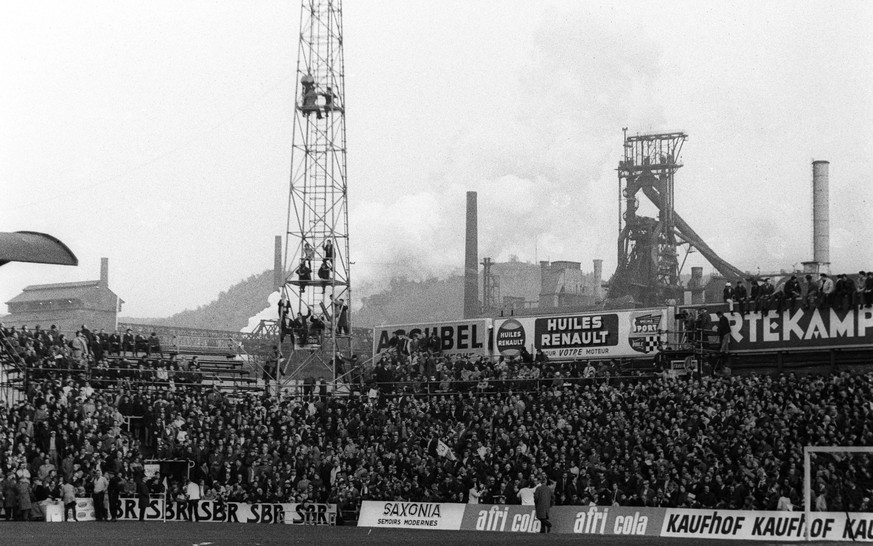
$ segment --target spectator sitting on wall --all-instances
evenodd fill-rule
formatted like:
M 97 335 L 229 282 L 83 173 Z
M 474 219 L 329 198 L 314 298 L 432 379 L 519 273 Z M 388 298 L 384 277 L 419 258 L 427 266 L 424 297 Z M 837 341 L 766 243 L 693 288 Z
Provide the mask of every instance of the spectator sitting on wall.
M 864 304 L 864 295 L 866 276 L 866 272 L 862 270 L 863 271 L 859 271 L 857 281 L 855 281 L 855 291 L 853 295 L 852 304 L 854 308 L 861 309 Z
M 793 311 L 796 309 L 797 300 L 801 297 L 802 291 L 800 283 L 798 280 L 796 275 L 791 275 L 790 279 L 785 282 L 783 289 L 783 293 L 786 301 L 790 305 L 789 309 Z
M 824 308 L 832 304 L 834 298 L 833 296 L 835 288 L 834 281 L 825 273 L 820 273 L 820 278 L 818 282 L 818 308 Z
M 818 290 L 818 285 L 811 274 L 807 274 L 805 277 L 805 281 L 802 287 L 805 292 L 803 299 L 803 308 L 808 309 L 815 308 L 818 304 L 819 297 Z
M 729 311 L 733 312 L 734 298 L 734 291 L 730 282 L 726 282 L 723 291 L 723 301 L 729 305 Z
M 127 356 L 127 351 L 131 352 L 132 356 L 136 356 L 135 347 L 136 349 L 135 341 L 135 337 L 130 328 L 127 328 L 125 332 L 122 337 L 122 348 L 123 356 Z
M 137 356 L 141 353 L 148 356 L 148 340 L 145 336 L 138 332 L 134 337 L 134 356 Z
M 865 278 L 864 283 L 864 288 L 863 303 L 865 308 L 873 306 L 873 271 L 868 271 Z
M 734 299 L 738 306 L 738 310 L 741 315 L 745 315 L 747 311 L 748 293 L 742 279 L 737 279 L 736 284 L 734 291 Z
M 151 356 L 153 354 L 159 354 L 162 359 L 164 356 L 161 347 L 160 340 L 156 334 L 156 332 L 152 332 L 148 339 L 147 348 L 147 356 Z

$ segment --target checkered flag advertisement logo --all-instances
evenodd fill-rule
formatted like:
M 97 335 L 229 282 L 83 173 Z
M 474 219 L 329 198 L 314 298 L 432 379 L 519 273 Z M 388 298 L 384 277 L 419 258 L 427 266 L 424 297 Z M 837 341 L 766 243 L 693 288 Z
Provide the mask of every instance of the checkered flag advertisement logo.
M 657 351 L 662 340 L 662 335 L 660 331 L 661 313 L 646 313 L 632 316 L 632 322 L 628 341 L 633 350 L 645 354 L 651 353 Z

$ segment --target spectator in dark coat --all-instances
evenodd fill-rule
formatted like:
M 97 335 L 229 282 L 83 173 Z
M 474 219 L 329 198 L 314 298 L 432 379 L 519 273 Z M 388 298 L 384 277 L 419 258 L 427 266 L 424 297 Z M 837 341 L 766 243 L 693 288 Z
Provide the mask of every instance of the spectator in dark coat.
M 783 292 L 786 300 L 790 305 L 789 309 L 793 311 L 796 307 L 797 300 L 801 297 L 802 291 L 800 283 L 798 280 L 796 275 L 792 275 L 788 281 L 784 284 Z
M 26 478 L 22 477 L 19 481 L 18 486 L 18 519 L 21 521 L 29 521 L 31 518 L 32 503 L 31 498 L 31 487 L 30 483 Z
M 139 520 L 142 521 L 145 519 L 145 512 L 149 505 L 150 495 L 150 490 L 147 484 L 143 481 L 141 476 L 136 476 L 136 491 L 138 503 L 139 515 Z
M 534 492 L 534 499 L 536 515 L 541 524 L 541 533 L 546 533 L 550 532 L 552 525 L 549 519 L 549 510 L 554 504 L 554 494 L 547 484 L 544 476 L 542 476 Z
M 2 490 L 4 508 L 6 520 L 9 521 L 13 519 L 17 519 L 18 505 L 18 496 L 19 492 L 16 478 L 14 472 L 10 472 L 5 480 L 0 485 L 0 490 Z

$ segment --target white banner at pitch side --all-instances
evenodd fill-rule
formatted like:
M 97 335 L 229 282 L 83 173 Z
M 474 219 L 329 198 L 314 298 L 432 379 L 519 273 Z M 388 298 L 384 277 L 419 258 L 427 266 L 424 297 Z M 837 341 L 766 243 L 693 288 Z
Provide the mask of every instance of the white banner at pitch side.
M 358 521 L 358 527 L 417 528 L 421 529 L 460 530 L 467 504 L 453 503 L 401 502 L 383 501 L 363 501 Z
M 797 541 L 805 538 L 806 528 L 804 512 L 667 509 L 662 525 L 661 537 L 708 538 L 772 541 Z M 847 518 L 846 512 L 814 512 L 810 526 L 810 539 L 821 541 L 862 541 L 873 542 L 873 513 L 850 513 Z
M 166 521 L 182 521 L 198 519 L 203 522 L 256 523 L 301 525 L 307 523 L 326 525 L 336 518 L 337 508 L 336 504 L 306 503 L 257 503 L 253 504 L 202 500 L 198 502 L 196 516 L 191 514 L 186 503 L 170 502 L 164 511 L 164 500 L 160 498 L 151 498 L 144 513 L 144 519 L 150 521 L 162 521 L 166 512 Z M 120 511 L 115 516 L 121 520 L 135 520 L 139 518 L 139 510 L 137 498 L 121 498 Z

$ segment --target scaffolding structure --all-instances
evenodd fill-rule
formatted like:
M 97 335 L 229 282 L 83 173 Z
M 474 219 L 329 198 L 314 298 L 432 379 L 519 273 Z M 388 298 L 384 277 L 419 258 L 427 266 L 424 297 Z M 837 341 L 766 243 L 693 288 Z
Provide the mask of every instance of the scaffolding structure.
M 285 326 L 280 328 L 283 334 L 295 337 L 295 347 L 286 358 L 277 375 L 280 384 L 301 376 L 305 370 L 327 372 L 335 384 L 337 379 L 335 358 L 338 354 L 349 355 L 351 322 L 351 290 L 347 193 L 345 104 L 342 9 L 342 0 L 303 0 L 301 10 L 292 144 L 291 171 L 285 244 L 284 277 L 279 315 Z M 290 325 L 300 326 L 301 319 L 305 327 L 301 329 Z
M 680 156 L 687 135 L 682 132 L 637 135 L 629 136 L 624 128 L 624 156 L 618 166 L 619 190 L 619 230 L 617 267 L 610 284 L 608 299 L 615 300 L 628 297 L 637 306 L 658 306 L 682 301 L 684 290 L 680 278 L 682 266 L 678 258 L 678 248 L 684 246 L 686 255 L 694 249 L 711 263 L 719 273 L 728 278 L 741 278 L 744 273 L 717 255 L 675 210 L 675 197 L 674 179 L 676 171 L 682 167 Z M 641 193 L 658 209 L 658 218 L 637 215 Z
M 629 136 L 624 128 L 624 156 L 618 166 L 619 188 L 619 203 L 624 202 L 624 212 L 619 210 L 618 266 L 610 287 L 610 298 L 631 297 L 635 303 L 648 306 L 664 304 L 681 297 L 682 289 L 680 281 L 674 209 L 674 174 L 682 166 L 679 156 L 687 135 L 680 132 Z M 658 219 L 637 215 L 640 191 L 658 206 Z
M 485 257 L 481 263 L 483 267 L 483 314 L 494 313 L 501 308 L 500 277 L 492 272 L 492 268 L 494 264 L 493 260 L 489 257 Z

